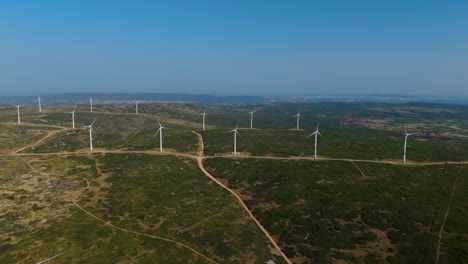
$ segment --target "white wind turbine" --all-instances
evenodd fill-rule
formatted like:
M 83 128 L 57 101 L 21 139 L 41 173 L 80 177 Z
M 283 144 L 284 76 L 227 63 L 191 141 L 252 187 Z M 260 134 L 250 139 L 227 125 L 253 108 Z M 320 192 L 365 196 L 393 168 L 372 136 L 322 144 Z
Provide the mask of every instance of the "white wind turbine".
M 92 127 L 95 121 L 95 120 L 91 123 L 92 124 L 88 126 L 84 126 L 84 128 L 89 128 L 90 145 L 90 149 L 92 152 L 93 148 L 93 136 L 92 138 L 93 132 L 94 132 Z
M 93 112 L 93 99 L 92 98 L 88 96 L 89 100 L 90 108 L 90 112 Z
M 162 131 L 162 130 L 167 127 L 164 127 L 162 126 L 159 120 L 158 119 L 159 128 L 156 133 L 156 136 L 159 132 L 160 138 L 160 152 L 164 151 L 163 150 L 162 139 L 163 138 Z
M 17 121 L 19 125 L 21 123 L 20 114 L 20 107 L 24 105 L 14 105 L 17 109 Z
M 404 147 L 403 162 L 404 163 L 406 163 L 406 158 L 407 144 L 407 140 L 408 136 L 413 135 L 408 133 L 407 132 L 406 128 L 405 127 L 404 136 L 405 134 Z
M 136 99 L 135 104 L 136 115 L 137 114 L 139 114 L 138 109 L 138 102 Z
M 234 150 L 233 155 L 238 155 L 241 154 L 237 152 L 237 135 L 241 136 L 240 135 L 238 132 L 239 121 L 235 129 L 229 131 L 226 133 L 233 132 L 234 134 Z
M 70 113 L 72 114 L 72 128 L 75 129 L 75 114 L 76 108 L 71 112 L 67 112 Z
M 202 115 L 203 125 L 203 130 L 205 130 L 205 125 L 206 111 L 205 111 L 201 114 L 199 115 Z
M 322 136 L 322 135 L 319 131 L 319 125 L 317 122 L 317 126 L 315 131 L 306 138 L 308 138 L 312 136 L 313 135 L 315 135 L 315 143 L 314 158 L 317 159 L 317 141 L 318 135 Z
M 248 112 L 250 115 L 250 128 L 252 131 L 253 127 L 253 114 L 256 112 L 254 111 L 250 112 Z
M 297 119 L 296 131 L 297 130 L 299 130 L 299 121 L 301 117 L 302 119 L 301 113 L 300 115 L 300 111 L 299 110 L 298 114 L 292 116 L 292 117 L 296 117 Z
M 39 111 L 41 114 L 42 110 L 41 99 L 38 95 L 37 99 L 38 97 L 38 103 Z

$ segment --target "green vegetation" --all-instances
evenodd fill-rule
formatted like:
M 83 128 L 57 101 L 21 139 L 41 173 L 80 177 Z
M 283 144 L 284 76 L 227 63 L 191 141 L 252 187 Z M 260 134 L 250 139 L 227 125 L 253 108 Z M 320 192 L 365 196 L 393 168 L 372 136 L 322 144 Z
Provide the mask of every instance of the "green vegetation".
M 248 260 L 242 257 L 258 256 L 258 263 L 263 263 L 273 256 L 269 253 L 267 240 L 236 202 L 229 193 L 220 188 L 199 172 L 195 162 L 187 159 L 164 156 L 134 155 L 121 154 L 117 155 L 107 155 L 100 159 L 102 174 L 110 174 L 106 181 L 111 186 L 105 199 L 100 199 L 93 209 L 101 217 L 112 222 L 118 226 L 144 231 L 145 233 L 167 237 L 184 242 L 223 263 L 234 262 L 244 263 Z M 127 215 L 124 219 L 113 217 Z
M 444 229 L 443 236 L 441 243 L 441 248 L 442 254 L 439 260 L 443 263 L 463 263 L 468 261 L 468 238 L 466 235 L 468 228 L 468 222 L 465 220 L 468 219 L 468 211 L 465 209 L 468 208 L 468 196 L 466 192 L 468 189 L 468 181 L 467 177 L 468 173 L 468 168 L 466 165 L 460 170 L 456 189 L 450 211 L 448 215 L 446 224 Z
M 69 130 L 58 133 L 56 137 L 30 150 L 32 152 L 49 152 L 72 151 L 89 148 L 89 133 L 87 129 L 83 129 L 83 125 L 89 125 L 95 118 L 93 142 L 95 148 L 135 150 L 152 150 L 159 149 L 159 135 L 156 135 L 158 125 L 156 117 L 140 115 L 116 114 L 94 113 L 77 113 L 80 119 L 77 118 L 76 130 Z M 197 149 L 197 138 L 188 127 L 177 124 L 163 122 L 162 124 L 169 128 L 164 131 L 163 140 L 165 150 L 172 150 L 180 152 L 195 153 Z M 71 126 L 64 121 L 70 116 L 62 113 L 55 113 L 44 116 L 51 124 Z
M 322 157 L 357 159 L 388 160 L 401 160 L 403 153 L 403 136 L 397 137 L 394 133 L 378 130 L 372 130 L 360 128 L 353 128 L 346 132 L 323 129 L 319 130 L 324 137 L 319 136 L 318 143 L 318 155 Z M 258 130 L 241 129 L 237 142 L 237 150 L 244 155 L 263 156 L 277 156 L 281 157 L 296 156 L 314 156 L 314 136 L 307 138 L 313 131 L 279 130 L 268 129 Z M 417 161 L 445 161 L 449 160 L 456 161 L 466 160 L 468 156 L 468 142 L 432 140 L 424 141 L 410 137 L 408 141 L 407 159 Z M 233 149 L 233 134 L 224 130 L 213 130 L 201 131 L 204 138 L 206 155 L 216 155 L 232 153 Z
M 450 210 L 442 233 L 440 263 L 468 263 L 466 175 L 468 168 L 443 161 L 468 161 L 468 107 L 463 105 L 352 103 L 324 103 L 269 105 L 220 105 L 213 107 L 171 103 L 139 103 L 140 115 L 134 114 L 134 105 L 95 104 L 93 114 L 85 104 L 77 106 L 76 129 L 71 131 L 71 112 L 75 107 L 47 107 L 40 115 L 35 108 L 22 108 L 22 125 L 16 124 L 16 108 L 0 108 L 0 184 L 3 188 L 0 197 L 0 263 L 36 262 L 63 252 L 56 262 L 117 263 L 207 263 L 207 259 L 171 242 L 159 240 L 153 236 L 169 238 L 189 246 L 219 263 L 266 263 L 269 259 L 281 264 L 283 259 L 271 253 L 271 246 L 263 234 L 229 192 L 221 188 L 200 172 L 194 159 L 180 157 L 197 154 L 198 142 L 194 130 L 203 134 L 206 169 L 237 192 L 294 263 L 356 262 L 361 263 L 426 263 L 435 261 L 439 232 L 450 204 Z M 439 161 L 440 165 L 420 166 L 402 165 L 325 159 L 398 160 L 402 158 L 403 128 L 414 134 L 408 141 L 408 161 Z M 318 119 L 323 137 L 319 137 L 318 154 L 322 161 L 299 160 L 294 157 L 312 157 L 314 153 L 314 137 L 306 138 L 315 128 Z M 233 158 L 224 156 L 233 152 L 233 134 L 225 132 L 234 128 L 239 120 L 240 126 L 237 148 L 246 158 Z M 166 155 L 137 154 L 141 151 L 159 150 L 158 119 L 165 125 L 163 145 Z M 88 152 L 89 132 L 82 127 L 94 121 L 94 148 L 104 152 Z M 12 152 L 35 142 L 53 132 L 47 140 L 18 154 Z M 300 109 L 304 119 L 300 120 L 303 130 L 295 131 L 294 115 Z M 207 110 L 207 131 L 201 131 L 201 113 Z M 254 130 L 248 129 L 251 110 L 257 110 L 254 117 Z M 458 174 L 458 185 L 451 201 L 452 186 Z M 83 207 L 89 214 L 79 209 L 73 201 Z M 266 159 L 279 156 L 284 159 Z
M 173 243 L 127 232 L 108 226 L 80 210 L 71 203 L 76 199 L 84 208 L 103 220 L 128 231 L 172 239 L 191 247 L 219 263 L 264 263 L 270 259 L 281 264 L 281 259 L 270 253 L 270 245 L 262 233 L 229 193 L 214 184 L 199 171 L 194 161 L 176 157 L 133 154 L 112 154 L 94 158 L 78 157 L 63 158 L 56 156 L 27 160 L 38 172 L 30 171 L 26 163 L 22 166 L 15 166 L 11 159 L 4 160 L 3 173 L 14 177 L 0 179 L 3 186 L 8 183 L 8 188 L 23 195 L 11 194 L 12 203 L 2 218 L 1 263 L 35 262 L 60 253 L 66 253 L 56 259 L 60 263 L 79 261 L 90 263 L 114 262 L 171 263 L 209 263 L 205 259 Z M 91 183 L 87 190 L 85 178 Z M 29 207 L 24 205 L 23 201 L 30 201 Z M 31 180 L 38 183 L 31 187 Z
M 402 263 L 429 262 L 434 260 L 437 235 L 450 199 L 451 188 L 459 167 L 445 165 L 417 167 L 387 165 L 367 163 L 357 163 L 365 175 L 361 174 L 351 162 L 297 161 L 284 161 L 249 159 L 230 159 L 212 158 L 205 161 L 205 165 L 212 174 L 228 182 L 228 186 L 238 191 L 244 198 L 256 216 L 272 234 L 276 236 L 290 258 L 296 258 L 298 262 L 303 258 L 313 262 L 331 262 L 340 259 L 360 262 L 370 260 L 385 261 Z M 461 248 L 462 244 L 456 244 L 452 248 Z M 458 230 L 457 235 L 463 234 Z

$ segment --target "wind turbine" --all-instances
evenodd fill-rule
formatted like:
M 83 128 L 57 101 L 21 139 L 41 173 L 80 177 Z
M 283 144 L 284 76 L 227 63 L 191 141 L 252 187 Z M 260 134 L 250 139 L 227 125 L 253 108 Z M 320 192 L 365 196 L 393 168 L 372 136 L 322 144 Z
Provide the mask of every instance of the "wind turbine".
M 403 162 L 404 163 L 406 163 L 406 156 L 407 144 L 407 140 L 408 136 L 413 135 L 408 133 L 407 132 L 407 131 L 405 127 L 404 136 L 405 134 L 404 147 Z
M 70 113 L 72 114 L 72 128 L 75 129 L 75 114 L 76 108 L 71 112 L 67 112 Z
M 253 127 L 253 114 L 256 112 L 254 111 L 250 112 L 248 112 L 250 115 L 250 128 L 252 131 Z
M 22 123 L 21 122 L 20 115 L 20 107 L 24 105 L 14 105 L 17 109 L 17 116 L 18 124 Z
M 137 114 L 139 114 L 138 109 L 138 102 L 136 99 L 135 104 L 136 115 Z
M 88 96 L 90 105 L 90 112 L 93 112 L 93 99 L 92 98 Z
M 322 135 L 319 131 L 319 125 L 317 122 L 317 126 L 315 131 L 306 138 L 308 138 L 312 136 L 313 135 L 315 135 L 315 143 L 314 158 L 317 159 L 317 141 L 318 135 L 322 136 Z
M 92 124 L 88 126 L 84 126 L 84 128 L 89 128 L 90 144 L 90 151 L 94 150 L 93 149 L 93 136 L 92 138 L 93 132 L 94 132 L 92 127 L 95 121 L 95 120 L 91 123 Z
M 38 103 L 39 111 L 41 114 L 42 110 L 41 99 L 38 95 L 37 99 L 38 97 Z
M 162 143 L 162 139 L 163 135 L 162 134 L 162 130 L 167 127 L 164 127 L 162 126 L 159 120 L 158 119 L 159 128 L 156 133 L 156 136 L 159 132 L 160 136 L 160 152 L 164 151 L 163 150 Z
M 234 134 L 234 150 L 233 155 L 239 155 L 239 153 L 237 151 L 237 135 L 241 136 L 240 135 L 238 132 L 239 121 L 235 129 L 229 131 L 226 133 L 233 132 Z
M 202 115 L 203 123 L 203 130 L 205 130 L 205 123 L 206 111 L 205 111 L 201 114 L 199 115 Z
M 296 117 L 297 119 L 297 123 L 296 130 L 299 130 L 299 121 L 301 117 L 302 119 L 302 117 L 299 110 L 298 114 L 297 114 L 291 117 Z

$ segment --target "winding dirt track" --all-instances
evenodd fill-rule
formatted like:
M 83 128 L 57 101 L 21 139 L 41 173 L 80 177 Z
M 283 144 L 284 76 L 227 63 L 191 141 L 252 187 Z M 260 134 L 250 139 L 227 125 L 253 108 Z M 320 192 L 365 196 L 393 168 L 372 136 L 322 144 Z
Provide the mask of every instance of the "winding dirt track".
M 214 177 L 204 168 L 203 161 L 203 153 L 204 145 L 202 135 L 194 131 L 198 138 L 199 142 L 199 149 L 198 153 L 197 162 L 199 169 L 209 178 L 223 188 L 232 194 L 237 200 L 242 207 L 248 214 L 250 217 L 257 225 L 265 235 L 272 244 L 275 249 L 280 256 L 288 263 L 293 263 L 289 259 L 284 253 L 270 234 L 256 218 L 238 194 L 231 189 L 226 186 Z
M 13 152 L 12 154 L 15 154 L 25 150 L 26 149 L 36 146 L 47 140 L 48 140 L 52 139 L 52 135 L 56 134 L 63 131 L 72 130 L 68 128 L 63 128 L 59 130 L 55 130 L 50 132 L 43 137 L 36 141 Z
M 460 173 L 463 167 L 463 165 L 461 165 L 459 170 L 458 171 L 456 176 L 454 182 L 451 195 L 449 204 L 445 213 L 443 222 L 440 229 L 438 233 L 438 239 L 436 251 L 436 258 L 435 262 L 436 264 L 439 263 L 440 253 L 440 246 L 442 237 L 442 233 L 445 226 L 448 215 L 450 211 L 453 200 L 457 186 L 458 181 Z
M 161 240 L 167 242 L 173 243 L 192 252 L 193 253 L 204 258 L 210 262 L 213 263 L 219 263 L 204 255 L 203 254 L 187 245 L 177 241 L 170 239 L 162 237 L 147 234 L 134 231 L 119 227 L 107 222 L 95 215 L 88 211 L 82 207 L 81 207 L 74 199 L 73 204 L 82 211 L 87 214 L 91 217 L 101 222 L 107 226 L 111 227 L 124 232 L 131 233 L 137 235 L 149 237 L 155 239 Z

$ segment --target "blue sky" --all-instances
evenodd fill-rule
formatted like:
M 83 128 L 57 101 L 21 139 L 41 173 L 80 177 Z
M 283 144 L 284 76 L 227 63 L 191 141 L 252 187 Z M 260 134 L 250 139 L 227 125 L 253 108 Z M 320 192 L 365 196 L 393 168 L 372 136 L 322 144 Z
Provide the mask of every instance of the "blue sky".
M 58 0 L 28 1 L 0 1 L 0 95 L 76 92 L 163 92 L 229 94 L 290 94 L 299 95 L 328 94 L 366 94 L 370 93 L 424 95 L 468 95 L 468 1 L 431 1 L 427 0 L 385 1 L 294 1 L 245 1 L 241 0 L 211 1 L 143 1 L 95 0 L 65 1 Z

